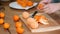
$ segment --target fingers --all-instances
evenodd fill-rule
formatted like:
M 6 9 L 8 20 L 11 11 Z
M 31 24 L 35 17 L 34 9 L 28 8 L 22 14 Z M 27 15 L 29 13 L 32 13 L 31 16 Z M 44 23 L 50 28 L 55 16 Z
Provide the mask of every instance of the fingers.
M 50 6 L 46 6 L 44 9 L 44 13 L 46 13 L 50 14 L 55 12 L 55 10 L 50 8 L 48 7 Z
M 44 6 L 44 10 L 43 8 L 44 13 L 46 13 L 51 14 L 52 12 L 51 7 L 50 9 L 49 5 Z
M 40 10 L 38 6 L 37 8 L 39 10 Z

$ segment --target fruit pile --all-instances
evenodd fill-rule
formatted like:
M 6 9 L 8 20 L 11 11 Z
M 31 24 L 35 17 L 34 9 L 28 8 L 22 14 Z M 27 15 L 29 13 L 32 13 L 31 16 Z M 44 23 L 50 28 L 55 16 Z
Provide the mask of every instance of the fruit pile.
M 33 4 L 33 2 L 28 0 L 17 0 L 17 3 L 23 7 L 32 6 Z
M 22 34 L 24 32 L 24 28 L 21 26 L 23 26 L 22 22 L 19 22 L 19 18 L 20 19 L 18 15 L 14 15 L 13 18 L 13 19 L 15 22 L 16 31 L 18 34 Z
M 5 23 L 4 20 L 5 16 L 4 12 L 0 12 L 0 25 L 4 25 L 3 26 L 5 30 L 9 30 L 10 24 L 9 23 Z

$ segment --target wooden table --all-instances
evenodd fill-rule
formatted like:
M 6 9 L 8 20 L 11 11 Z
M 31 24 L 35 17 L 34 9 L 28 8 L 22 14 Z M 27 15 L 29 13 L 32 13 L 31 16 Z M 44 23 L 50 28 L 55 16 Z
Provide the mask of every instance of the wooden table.
M 9 30 L 11 31 L 11 34 L 17 34 L 15 27 L 15 22 L 13 20 L 13 15 L 15 15 L 15 14 L 19 15 L 26 10 L 21 10 L 13 9 L 8 6 L 9 3 L 5 3 L 3 6 L 5 7 L 5 11 L 3 10 L 1 11 L 5 12 L 5 22 L 12 24 L 9 26 L 11 26 Z M 60 30 L 57 30 L 49 32 L 45 32 L 35 33 L 31 33 L 29 29 L 26 27 L 24 23 L 23 23 L 25 31 L 23 34 L 60 34 Z M 48 15 L 50 16 L 60 24 L 60 15 L 59 17 L 60 13 L 58 10 L 58 12 L 51 14 Z M 2 25 L 0 25 L 0 34 L 10 34 L 8 32 L 3 29 Z M 26 11 L 30 13 L 36 10 L 36 7 L 33 8 L 29 10 Z M 20 21 L 21 21 L 21 20 L 20 19 Z

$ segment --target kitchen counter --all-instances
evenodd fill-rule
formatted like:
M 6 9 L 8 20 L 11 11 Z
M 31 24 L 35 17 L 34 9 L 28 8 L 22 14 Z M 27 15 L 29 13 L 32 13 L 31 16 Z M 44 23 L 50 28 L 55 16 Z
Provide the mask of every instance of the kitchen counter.
M 2 6 L 4 6 L 5 10 L 0 10 L 5 13 L 5 22 L 10 23 L 10 28 L 9 29 L 11 32 L 11 34 L 17 34 L 15 27 L 15 22 L 13 20 L 13 15 L 18 14 L 16 15 L 20 15 L 22 12 L 26 11 L 30 13 L 36 10 L 37 10 L 35 6 L 34 8 L 27 10 L 20 10 L 14 9 L 9 7 L 9 3 L 6 3 Z M 51 32 L 46 32 L 34 33 L 30 32 L 30 30 L 26 27 L 24 23 L 23 24 L 25 31 L 23 34 L 60 34 L 60 30 L 50 31 Z M 60 11 L 58 11 L 52 14 L 47 14 L 52 17 L 50 18 L 52 18 L 56 21 L 58 21 L 56 22 L 60 24 Z M 2 25 L 0 25 L 0 34 L 10 34 L 8 32 L 3 29 Z M 21 19 L 20 21 L 22 22 Z

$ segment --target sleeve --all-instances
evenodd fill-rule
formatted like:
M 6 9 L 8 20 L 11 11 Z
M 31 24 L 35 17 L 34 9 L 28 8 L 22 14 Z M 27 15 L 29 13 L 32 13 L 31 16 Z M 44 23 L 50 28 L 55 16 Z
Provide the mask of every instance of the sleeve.
M 59 3 L 60 1 L 60 0 L 52 0 L 52 3 Z

